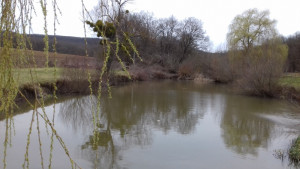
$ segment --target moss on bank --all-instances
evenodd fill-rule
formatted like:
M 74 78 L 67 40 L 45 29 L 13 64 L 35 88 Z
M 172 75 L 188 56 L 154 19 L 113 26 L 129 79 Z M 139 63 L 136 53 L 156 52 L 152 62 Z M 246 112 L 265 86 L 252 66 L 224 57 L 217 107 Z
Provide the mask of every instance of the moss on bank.
M 298 163 L 300 162 L 300 135 L 293 143 L 289 151 L 289 157 L 291 161 Z

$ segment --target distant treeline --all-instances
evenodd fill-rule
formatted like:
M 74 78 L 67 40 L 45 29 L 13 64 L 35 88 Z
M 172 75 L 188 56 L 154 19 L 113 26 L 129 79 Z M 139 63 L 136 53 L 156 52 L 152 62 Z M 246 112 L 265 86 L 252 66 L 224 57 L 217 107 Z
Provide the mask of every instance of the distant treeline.
M 139 13 L 127 14 L 119 25 L 122 29 L 130 38 L 137 48 L 145 64 L 158 64 L 171 70 L 177 71 L 181 68 L 195 68 L 200 69 L 205 72 L 210 72 L 211 70 L 210 65 L 215 59 L 214 55 L 219 57 L 220 52 L 213 53 L 205 52 L 209 46 L 209 41 L 208 37 L 203 29 L 201 21 L 191 17 L 181 21 L 172 16 L 168 18 L 158 19 L 154 18 L 152 14 L 143 12 Z M 300 33 L 297 33 L 291 36 L 282 38 L 284 43 L 287 44 L 289 49 L 287 62 L 285 71 L 292 72 L 300 72 Z M 56 36 L 57 39 L 56 50 L 59 53 L 85 56 L 85 39 L 83 38 L 63 36 Z M 95 57 L 103 59 L 102 44 L 101 46 L 99 38 L 87 38 L 87 49 L 89 57 Z M 32 44 L 33 50 L 42 51 L 44 50 L 45 44 L 43 40 L 44 35 L 33 34 L 29 36 Z M 53 46 L 54 36 L 49 35 L 49 51 L 53 53 Z M 131 64 L 131 60 L 126 56 L 123 53 L 121 57 L 126 64 Z M 132 55 L 135 52 L 129 51 Z
M 128 34 L 136 46 L 144 61 L 148 64 L 159 64 L 162 66 L 171 70 L 177 70 L 180 64 L 184 62 L 187 58 L 193 55 L 198 55 L 199 51 L 207 51 L 209 44 L 209 39 L 202 25 L 202 21 L 192 17 L 187 18 L 183 20 L 179 20 L 173 16 L 166 18 L 158 19 L 154 18 L 152 14 L 142 12 L 140 13 L 135 13 L 126 15 L 120 24 L 121 29 Z
M 287 71 L 292 72 L 300 72 L 300 32 L 298 32 L 293 35 L 286 38 L 284 38 L 284 43 L 286 43 L 288 45 L 289 49 L 288 53 L 287 66 Z
M 84 56 L 86 55 L 85 50 L 85 39 L 83 38 L 76 37 L 60 36 L 56 36 L 57 41 L 56 48 L 57 53 L 68 54 Z M 101 53 L 101 48 L 99 42 L 100 42 L 99 38 L 87 38 L 87 47 L 88 55 L 91 57 L 98 57 Z M 33 34 L 29 36 L 32 44 L 33 50 L 39 51 L 43 51 L 45 46 L 45 44 L 43 40 L 44 36 L 45 35 L 41 35 Z M 49 51 L 53 53 L 53 48 L 54 36 L 49 35 Z
M 146 27 L 138 29 L 146 32 L 142 33 L 144 37 L 139 36 L 134 38 L 137 43 L 138 48 L 143 56 L 145 52 L 150 58 L 149 54 L 152 55 L 152 59 L 159 59 L 155 61 L 162 63 L 166 62 L 170 59 L 170 51 L 176 59 L 175 52 L 177 52 L 176 46 L 180 46 L 178 42 L 175 37 L 165 37 L 163 36 L 155 40 L 157 45 L 152 46 L 154 42 L 149 32 L 151 31 L 148 24 L 148 31 Z M 56 49 L 58 53 L 77 55 L 85 56 L 85 42 L 84 38 L 73 37 L 63 36 L 56 36 L 57 42 Z M 288 46 L 289 50 L 286 68 L 286 71 L 291 72 L 300 72 L 300 31 L 291 36 L 287 37 L 283 37 L 284 41 Z M 87 38 L 87 43 L 88 55 L 92 57 L 98 57 L 102 55 L 101 51 L 101 47 L 99 38 Z M 33 46 L 33 50 L 42 51 L 44 50 L 44 43 L 43 41 L 44 35 L 38 35 L 34 34 L 30 36 L 31 42 Z M 49 51 L 53 51 L 53 42 L 54 36 L 49 35 Z M 164 20 L 166 23 L 174 18 Z M 140 27 L 144 24 L 136 24 Z M 140 21 L 146 21 L 140 18 L 139 17 Z M 155 46 L 158 47 L 155 53 Z M 136 19 L 137 16 L 135 15 L 134 19 Z M 163 20 L 159 21 L 163 23 Z

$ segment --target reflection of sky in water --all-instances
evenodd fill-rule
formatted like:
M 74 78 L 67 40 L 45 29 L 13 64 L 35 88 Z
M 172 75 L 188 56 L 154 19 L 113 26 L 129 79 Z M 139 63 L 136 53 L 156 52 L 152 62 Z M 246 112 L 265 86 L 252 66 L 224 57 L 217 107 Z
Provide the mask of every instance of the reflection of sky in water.
M 100 122 L 97 137 L 93 137 L 93 130 L 92 117 L 97 104 L 95 97 L 91 98 L 87 96 L 64 101 L 56 106 L 55 127 L 67 146 L 73 159 L 83 168 L 128 168 L 132 169 L 163 168 L 216 168 L 220 169 L 224 168 L 273 168 L 288 168 L 286 162 L 282 164 L 280 160 L 274 158 L 272 154 L 275 149 L 286 149 L 292 139 L 299 135 L 299 115 L 293 112 L 289 105 L 280 101 L 234 95 L 230 95 L 220 86 L 201 86 L 185 82 L 173 83 L 169 82 L 153 83 L 134 84 L 113 89 L 113 99 L 108 99 L 104 96 L 101 102 Z M 8 149 L 7 157 L 8 169 L 20 168 L 23 163 L 27 136 L 32 112 L 14 116 L 14 123 L 16 134 L 12 139 L 12 147 Z M 30 154 L 30 168 L 40 168 L 40 159 L 36 127 L 36 123 L 31 137 Z M 53 164 L 53 168 L 70 168 L 70 164 L 63 150 L 55 138 Z M 40 126 L 42 135 L 44 164 L 48 166 L 50 138 L 46 133 L 44 122 L 40 119 Z M 1 143 L 5 134 L 5 121 L 0 121 L 0 139 Z M 47 106 L 46 111 L 48 116 L 52 118 L 53 106 Z M 3 145 L 0 144 L 0 158 L 3 159 Z M 93 146 L 93 138 L 98 138 L 97 146 Z M 2 159 L 0 165 L 3 166 Z

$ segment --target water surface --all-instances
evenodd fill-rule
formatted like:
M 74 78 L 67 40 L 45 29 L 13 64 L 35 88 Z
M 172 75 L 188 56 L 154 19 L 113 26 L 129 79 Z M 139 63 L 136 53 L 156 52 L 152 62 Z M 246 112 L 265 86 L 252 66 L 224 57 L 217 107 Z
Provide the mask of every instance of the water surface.
M 96 168 L 100 169 L 152 169 L 156 168 L 173 169 L 252 169 L 256 168 L 269 169 L 297 168 L 286 159 L 282 160 L 275 158 L 274 151 L 286 151 L 290 145 L 291 141 L 300 134 L 300 113 L 297 107 L 284 101 L 251 97 L 233 94 L 227 91 L 226 87 L 215 85 L 202 85 L 191 82 L 168 82 L 146 82 L 112 88 L 112 100 L 103 95 L 101 102 L 100 122 L 97 126 L 97 137 L 93 132 L 93 114 L 97 106 L 97 98 L 88 96 L 71 98 L 55 105 L 55 129 L 66 145 L 72 158 L 81 168 L 88 169 Z M 8 169 L 22 168 L 29 130 L 30 122 L 32 118 L 32 111 L 17 115 L 13 119 L 11 144 L 7 149 L 5 161 Z M 41 169 L 41 159 L 37 129 L 37 124 L 35 119 L 30 139 L 29 156 L 30 163 L 29 168 Z M 55 137 L 52 164 L 53 169 L 72 168 L 63 148 Z M 48 169 L 51 134 L 47 135 L 45 124 L 40 117 L 39 122 L 41 133 L 43 164 Z M 7 120 L 1 120 L 0 125 L 0 142 L 4 142 Z M 4 144 L 0 144 L 0 165 L 3 169 L 4 149 Z M 45 108 L 49 117 L 53 116 L 54 108 L 52 104 Z

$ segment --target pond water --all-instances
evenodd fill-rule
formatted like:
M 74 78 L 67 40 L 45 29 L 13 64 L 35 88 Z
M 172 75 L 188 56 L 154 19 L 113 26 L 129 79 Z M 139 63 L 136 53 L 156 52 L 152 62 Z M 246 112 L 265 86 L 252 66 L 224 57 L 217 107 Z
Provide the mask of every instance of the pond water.
M 46 106 L 45 111 L 51 120 L 55 109 L 54 123 L 57 133 L 62 139 L 66 146 L 72 159 L 82 168 L 87 169 L 172 169 L 255 169 L 273 169 L 298 168 L 288 162 L 288 158 L 279 159 L 275 154 L 282 151 L 284 156 L 293 139 L 300 135 L 300 111 L 293 105 L 284 101 L 236 95 L 226 91 L 226 87 L 218 85 L 203 85 L 190 82 L 147 82 L 131 84 L 112 88 L 112 100 L 103 95 L 101 105 L 96 134 L 93 126 L 93 114 L 97 107 L 97 98 L 88 96 L 71 98 L 55 105 Z M 14 169 L 21 168 L 24 161 L 29 130 L 33 112 L 33 110 L 13 116 L 13 121 L 4 119 L 0 123 L 0 168 L 4 168 L 4 162 L 7 169 Z M 48 168 L 49 163 L 51 136 L 50 126 L 45 127 L 45 123 L 40 116 L 38 125 L 36 118 L 33 124 L 30 137 L 29 152 L 29 168 L 40 169 L 42 160 L 44 168 Z M 54 138 L 52 164 L 51 168 L 58 169 L 71 168 L 71 164 L 69 159 L 57 138 Z M 42 154 L 41 154 L 37 127 L 39 125 Z M 6 150 L 4 144 L 6 137 L 9 142 Z M 7 126 L 12 128 L 6 130 Z

